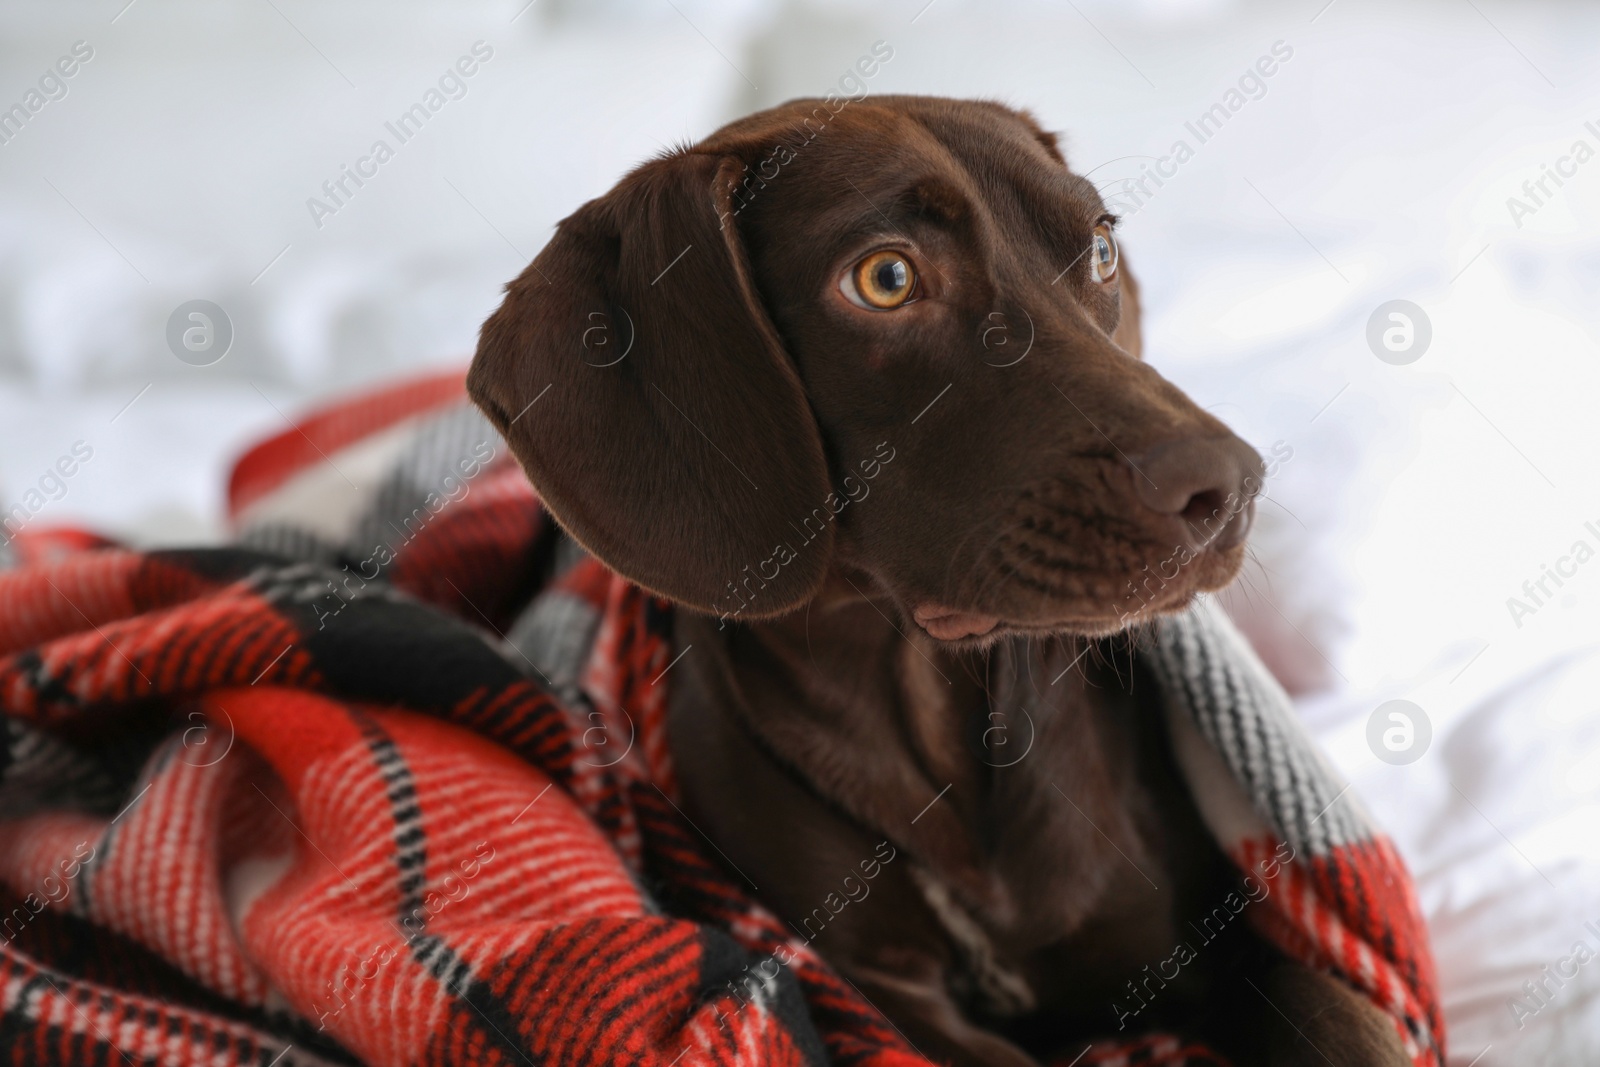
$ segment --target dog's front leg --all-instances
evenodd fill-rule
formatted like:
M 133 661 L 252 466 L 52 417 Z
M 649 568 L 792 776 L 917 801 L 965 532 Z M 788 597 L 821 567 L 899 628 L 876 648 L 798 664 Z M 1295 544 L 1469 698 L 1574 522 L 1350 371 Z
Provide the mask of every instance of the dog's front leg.
M 846 972 L 850 980 L 900 1031 L 926 1059 L 956 1067 L 1040 1067 L 1037 1061 L 1012 1043 L 992 1031 L 984 1030 L 967 1019 L 948 994 L 941 967 L 935 960 L 923 959 L 895 968 L 896 974 L 879 968 L 852 966 Z
M 1272 1067 L 1407 1067 L 1410 1063 L 1391 1019 L 1367 999 L 1334 977 L 1294 963 L 1281 963 L 1266 974 L 1259 991 L 1267 1002 L 1261 1004 L 1263 1060 Z

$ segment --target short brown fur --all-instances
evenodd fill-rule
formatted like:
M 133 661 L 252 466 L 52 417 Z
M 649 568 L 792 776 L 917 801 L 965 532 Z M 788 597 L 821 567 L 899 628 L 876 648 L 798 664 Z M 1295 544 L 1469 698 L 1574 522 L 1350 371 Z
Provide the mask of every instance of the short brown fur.
M 1252 450 L 1139 359 L 1138 291 L 1124 265 L 1102 283 L 1085 260 L 1105 206 L 1031 116 L 994 103 L 888 96 L 834 110 L 800 100 L 732 123 L 697 145 L 648 162 L 566 220 L 486 324 L 468 384 L 565 530 L 621 574 L 682 604 L 669 734 L 689 814 L 777 912 L 862 990 L 924 1054 L 947 1063 L 1027 1067 L 1130 1024 L 1128 989 L 1239 881 L 1204 826 L 1174 764 L 1161 711 L 1123 633 L 1236 575 L 1260 467 Z M 1130 1022 L 1209 1040 L 1239 1064 L 1404 1065 L 1393 1023 L 1344 984 L 1283 958 L 1239 923 Z M 864 310 L 840 295 L 851 263 L 882 247 L 899 251 L 918 269 L 920 297 L 889 313 Z M 895 852 L 860 902 L 818 914 L 845 876 L 885 847 Z M 1152 584 L 1149 568 L 1179 547 L 1192 549 L 1175 577 Z

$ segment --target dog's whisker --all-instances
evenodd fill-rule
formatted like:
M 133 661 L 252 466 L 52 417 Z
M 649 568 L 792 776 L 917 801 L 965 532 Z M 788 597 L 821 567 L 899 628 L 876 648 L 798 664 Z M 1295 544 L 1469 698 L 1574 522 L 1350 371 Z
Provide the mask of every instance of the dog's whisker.
M 978 524 L 961 537 L 952 553 L 945 574 L 945 588 L 956 588 L 951 585 L 951 576 L 961 557 L 963 551 L 971 540 L 984 534 L 985 528 L 983 524 Z M 1006 532 L 1006 525 L 1003 520 L 995 526 L 988 545 L 974 557 L 975 562 L 974 566 L 980 566 L 982 560 L 993 548 L 995 544 Z M 1025 488 L 1019 484 L 995 490 L 989 494 L 989 500 L 997 503 L 1014 498 Z M 972 602 L 978 604 L 983 603 L 981 595 L 972 597 Z M 980 594 L 988 591 L 980 588 Z M 1004 514 L 997 509 L 996 513 Z
M 1264 494 L 1257 497 L 1256 499 L 1267 503 L 1271 503 L 1284 511 L 1292 517 L 1304 529 L 1310 531 L 1302 519 L 1289 508 L 1271 497 Z
M 1263 596 L 1270 597 L 1273 592 L 1273 582 L 1274 576 L 1271 570 L 1260 558 L 1252 546 L 1246 551 L 1246 563 L 1255 567 L 1266 586 Z M 1249 580 L 1248 567 L 1241 569 L 1240 580 Z

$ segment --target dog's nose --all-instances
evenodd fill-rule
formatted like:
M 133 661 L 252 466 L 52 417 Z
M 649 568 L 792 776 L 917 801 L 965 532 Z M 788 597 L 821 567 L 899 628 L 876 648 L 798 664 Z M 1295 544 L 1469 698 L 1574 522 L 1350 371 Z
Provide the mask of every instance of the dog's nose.
M 1230 435 L 1225 437 L 1185 438 L 1164 442 L 1131 459 L 1133 481 L 1141 502 L 1161 514 L 1182 516 L 1201 543 L 1223 550 L 1243 542 L 1253 521 L 1254 499 L 1263 486 L 1264 468 L 1259 455 L 1243 441 Z

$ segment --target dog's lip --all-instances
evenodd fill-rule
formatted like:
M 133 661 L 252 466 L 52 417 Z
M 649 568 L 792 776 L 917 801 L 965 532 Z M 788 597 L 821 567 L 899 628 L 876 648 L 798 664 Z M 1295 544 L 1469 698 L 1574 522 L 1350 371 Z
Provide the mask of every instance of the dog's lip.
M 986 635 L 1001 623 L 998 616 L 983 613 L 959 610 L 936 604 L 929 603 L 916 607 L 913 611 L 913 620 L 931 636 L 939 640 L 952 641 Z
M 1193 589 L 1182 589 L 1160 600 L 1142 603 L 1137 611 L 1068 614 L 1046 619 L 1016 619 L 980 612 L 956 609 L 930 602 L 914 609 L 912 615 L 917 625 L 930 636 L 938 640 L 952 642 L 1003 638 L 1015 636 L 1028 637 L 1053 636 L 1066 634 L 1090 638 L 1107 637 L 1123 631 L 1130 626 L 1150 622 L 1162 616 L 1182 611 L 1190 605 L 1198 594 Z
M 1086 637 L 1104 637 L 1185 609 L 1201 591 L 1192 581 L 1173 581 L 1166 584 L 1158 596 L 1106 605 L 1104 611 L 1080 610 L 1044 617 L 1015 617 L 953 607 L 930 600 L 912 601 L 911 618 L 927 635 L 939 641 L 981 644 L 1012 636 L 1032 637 L 1069 634 Z M 1253 521 L 1256 501 L 1251 500 L 1225 529 L 1189 546 L 1197 557 L 1239 551 Z

